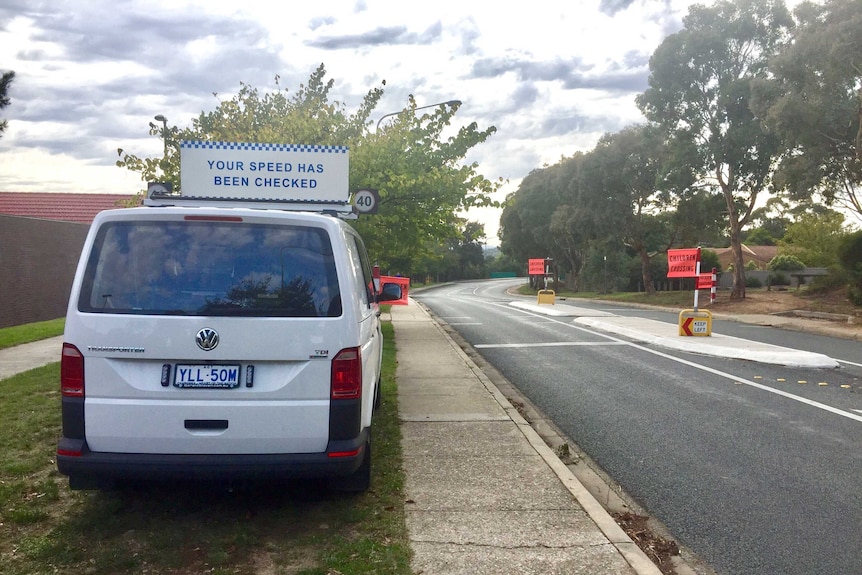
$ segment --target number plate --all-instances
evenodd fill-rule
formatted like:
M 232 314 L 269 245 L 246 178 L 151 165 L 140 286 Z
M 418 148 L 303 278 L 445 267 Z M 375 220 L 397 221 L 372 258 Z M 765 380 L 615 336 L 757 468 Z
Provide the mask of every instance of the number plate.
M 175 368 L 174 386 L 182 388 L 233 388 L 238 387 L 240 375 L 240 365 L 187 364 L 177 364 Z

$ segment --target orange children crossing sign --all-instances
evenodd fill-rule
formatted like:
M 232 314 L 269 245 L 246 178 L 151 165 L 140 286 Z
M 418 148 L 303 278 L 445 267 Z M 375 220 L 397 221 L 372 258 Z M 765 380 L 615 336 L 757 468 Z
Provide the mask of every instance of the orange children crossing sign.
M 528 275 L 545 275 L 546 272 L 545 267 L 545 260 L 537 258 L 530 258 L 528 261 Z
M 700 248 L 693 248 L 689 249 L 680 249 L 668 250 L 668 269 L 667 278 L 678 278 L 697 277 L 699 271 L 698 266 L 700 259 Z

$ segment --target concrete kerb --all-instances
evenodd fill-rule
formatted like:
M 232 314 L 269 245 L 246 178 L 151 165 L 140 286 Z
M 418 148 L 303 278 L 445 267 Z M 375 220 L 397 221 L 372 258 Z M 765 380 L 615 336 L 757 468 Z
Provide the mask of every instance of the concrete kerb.
M 470 368 L 482 384 L 508 415 L 531 446 L 554 473 L 609 541 L 638 575 L 661 575 L 661 571 L 631 539 L 605 509 L 581 483 L 550 447 L 545 442 L 480 368 L 440 325 L 431 312 L 423 305 L 415 300 L 411 300 L 411 305 L 418 305 L 426 312 L 438 331 L 450 344 L 460 357 Z

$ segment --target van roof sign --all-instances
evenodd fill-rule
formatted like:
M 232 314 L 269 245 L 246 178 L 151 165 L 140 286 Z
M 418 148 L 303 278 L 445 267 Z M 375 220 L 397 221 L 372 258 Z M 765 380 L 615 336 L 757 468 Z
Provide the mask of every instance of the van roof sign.
M 180 142 L 181 162 L 181 194 L 150 194 L 150 200 L 195 200 L 227 202 L 293 204 L 318 204 L 317 210 L 331 209 L 337 206 L 349 207 L 349 149 L 345 146 L 293 145 L 229 142 L 206 142 L 185 140 Z

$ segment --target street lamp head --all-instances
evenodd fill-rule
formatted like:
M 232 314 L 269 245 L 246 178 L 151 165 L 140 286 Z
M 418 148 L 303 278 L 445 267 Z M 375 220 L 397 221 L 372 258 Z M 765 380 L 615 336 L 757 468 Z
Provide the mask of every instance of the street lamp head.
M 154 120 L 164 123 L 168 122 L 167 121 L 167 118 L 163 115 L 161 114 L 154 116 Z
M 452 107 L 459 106 L 463 103 L 461 100 L 454 99 L 446 101 L 417 107 L 412 109 L 414 111 L 435 107 L 447 105 Z M 380 117 L 377 123 L 375 131 L 379 130 L 381 122 L 386 118 L 399 115 L 406 112 L 411 111 L 406 109 L 398 112 L 394 112 L 386 114 Z

